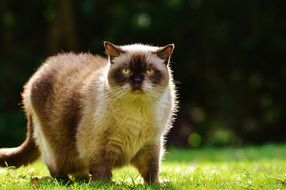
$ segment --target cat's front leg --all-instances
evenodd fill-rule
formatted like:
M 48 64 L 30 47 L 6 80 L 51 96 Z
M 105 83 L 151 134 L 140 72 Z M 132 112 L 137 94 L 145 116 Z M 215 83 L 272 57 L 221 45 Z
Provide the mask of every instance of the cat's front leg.
M 88 164 L 89 162 L 88 167 L 89 173 L 91 176 L 92 180 L 104 182 L 105 183 L 111 181 L 112 175 L 112 157 L 110 153 L 104 148 L 99 151 L 93 156 L 89 159 Z
M 160 145 L 158 144 L 149 144 L 147 145 L 146 145 L 142 148 L 139 151 L 132 160 L 131 163 L 136 167 L 143 178 L 145 183 L 149 183 L 147 184 L 153 183 L 158 184 L 160 183 L 159 179 L 159 175 L 160 157 Z
M 115 143 L 111 141 L 107 141 L 107 143 L 103 145 L 100 146 L 100 148 L 96 149 L 96 153 L 89 157 L 88 167 L 89 171 L 89 173 L 93 180 L 105 182 L 111 181 L 112 173 L 112 168 L 118 166 L 122 165 L 126 159 L 124 155 L 122 154 L 121 147 Z

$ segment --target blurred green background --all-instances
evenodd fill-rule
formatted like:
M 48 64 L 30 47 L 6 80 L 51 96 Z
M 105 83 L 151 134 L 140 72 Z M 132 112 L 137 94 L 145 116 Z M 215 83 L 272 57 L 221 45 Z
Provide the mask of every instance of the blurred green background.
M 47 57 L 60 52 L 89 52 L 104 55 L 103 41 L 107 40 L 117 44 L 126 44 L 139 42 L 156 45 L 165 45 L 169 43 L 175 43 L 176 47 L 174 52 L 172 65 L 180 96 L 180 109 L 174 126 L 169 135 L 168 145 L 186 147 L 213 146 L 256 144 L 273 142 L 277 143 L 286 142 L 286 86 L 286 32 L 285 1 L 247 0 L 144 0 L 129 1 L 95 0 L 29 0 L 25 1 L 7 0 L 1 0 L 0 5 L 0 49 L 0 147 L 17 145 L 22 142 L 25 136 L 25 118 L 20 104 L 22 87 L 36 69 Z

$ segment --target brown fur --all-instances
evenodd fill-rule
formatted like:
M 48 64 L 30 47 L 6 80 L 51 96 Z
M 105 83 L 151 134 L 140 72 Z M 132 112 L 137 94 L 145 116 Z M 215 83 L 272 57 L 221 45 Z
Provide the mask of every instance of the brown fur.
M 40 153 L 36 146 L 36 145 L 32 138 L 33 130 L 32 122 L 31 120 L 31 116 L 27 116 L 27 136 L 26 140 L 22 143 L 22 145 L 16 148 L 4 149 L 0 149 L 0 166 L 13 166 L 18 167 L 22 165 L 26 165 L 34 161 L 39 157 Z
M 159 166 L 160 148 L 158 145 L 154 144 L 149 144 L 151 145 L 145 145 L 135 156 L 131 161 L 132 164 L 137 168 L 139 172 L 142 176 L 146 184 L 147 183 L 159 183 L 158 173 L 159 171 Z
M 108 61 L 98 56 L 95 57 L 88 54 L 83 54 L 78 56 L 73 54 L 64 54 L 49 59 L 46 64 L 56 64 L 52 67 L 48 67 L 44 72 L 37 76 L 37 80 L 31 84 L 31 98 L 33 107 L 39 118 L 39 121 L 46 139 L 56 155 L 56 170 L 54 167 L 47 165 L 50 171 L 52 176 L 63 178 L 67 178 L 68 174 L 81 170 L 83 164 L 78 159 L 78 154 L 75 146 L 76 138 L 75 138 L 78 125 L 81 115 L 81 97 L 80 88 L 85 78 L 89 76 L 96 69 L 105 64 L 103 63 Z M 69 85 L 63 82 L 67 77 L 79 79 L 81 80 L 75 80 L 71 79 Z M 80 71 L 79 64 L 84 68 Z M 58 70 L 53 68 L 59 66 Z
M 175 94 L 170 71 L 168 65 L 173 47 L 172 45 L 160 48 L 156 52 L 139 49 L 144 47 L 140 46 L 138 51 L 129 50 L 124 46 L 117 46 L 105 41 L 105 47 L 110 60 L 89 54 L 60 54 L 50 58 L 42 65 L 25 86 L 23 94 L 23 102 L 28 121 L 27 130 L 27 139 L 20 147 L 8 149 L 0 149 L 0 166 L 10 165 L 18 167 L 32 162 L 41 155 L 49 170 L 51 175 L 58 178 L 67 179 L 69 174 L 86 179 L 90 175 L 94 180 L 109 181 L 112 176 L 112 169 L 131 163 L 136 167 L 146 183 L 160 183 L 158 174 L 161 157 L 164 151 L 163 147 L 164 143 L 162 139 L 170 127 L 172 120 L 172 115 L 176 107 Z M 122 72 L 126 66 L 131 70 L 130 75 Z M 145 73 L 148 67 L 154 71 L 149 75 Z M 132 93 L 135 89 L 140 89 L 141 94 Z M 145 92 L 147 87 L 154 91 L 149 93 Z M 151 46 L 152 50 L 157 49 Z M 121 96 L 124 91 L 125 95 Z

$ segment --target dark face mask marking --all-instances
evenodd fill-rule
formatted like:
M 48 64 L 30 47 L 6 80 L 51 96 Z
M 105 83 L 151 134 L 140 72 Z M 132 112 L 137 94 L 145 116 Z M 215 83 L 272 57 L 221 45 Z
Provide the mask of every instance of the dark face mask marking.
M 142 86 L 145 80 L 151 81 L 150 82 L 152 86 L 156 86 L 160 84 L 163 79 L 164 78 L 162 73 L 153 65 L 146 62 L 146 58 L 144 54 L 136 54 L 134 55 L 133 55 L 128 63 L 125 63 L 120 66 L 112 73 L 112 77 L 115 82 L 119 85 L 122 86 L 128 83 L 129 83 L 133 91 L 134 90 L 138 90 L 143 91 Z M 130 75 L 127 75 L 122 72 L 122 69 L 127 67 L 131 71 Z M 151 75 L 147 75 L 145 71 L 149 68 L 150 68 L 154 71 Z

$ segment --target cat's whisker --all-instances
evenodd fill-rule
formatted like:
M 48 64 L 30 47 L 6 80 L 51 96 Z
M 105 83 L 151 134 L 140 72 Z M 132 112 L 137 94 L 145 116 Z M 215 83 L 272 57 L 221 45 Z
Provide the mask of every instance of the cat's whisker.
M 155 90 L 149 88 L 145 88 L 145 90 L 148 95 L 156 100 L 158 100 L 160 98 L 160 94 L 158 93 L 155 92 L 157 91 L 153 91 Z
M 118 87 L 116 88 L 115 88 L 110 92 L 109 93 L 106 97 L 106 98 L 110 98 L 111 96 L 111 98 L 124 91 L 126 91 L 126 88 Z
M 173 83 L 177 85 L 180 84 L 184 84 L 180 81 L 175 81 L 174 79 Z
M 118 98 L 122 96 L 122 94 L 126 93 L 123 91 L 119 91 L 113 94 L 108 97 L 108 101 L 110 101 L 111 99 L 112 103 L 116 101 Z
M 117 99 L 122 96 L 126 93 L 127 93 L 128 89 L 127 87 L 123 87 L 119 86 L 121 87 L 114 87 L 107 96 L 105 96 L 106 101 L 107 100 L 112 100 L 113 102 L 117 100 L 115 99 Z
M 112 104 L 115 102 L 127 93 L 128 92 L 124 91 L 122 92 L 113 99 L 111 103 Z

